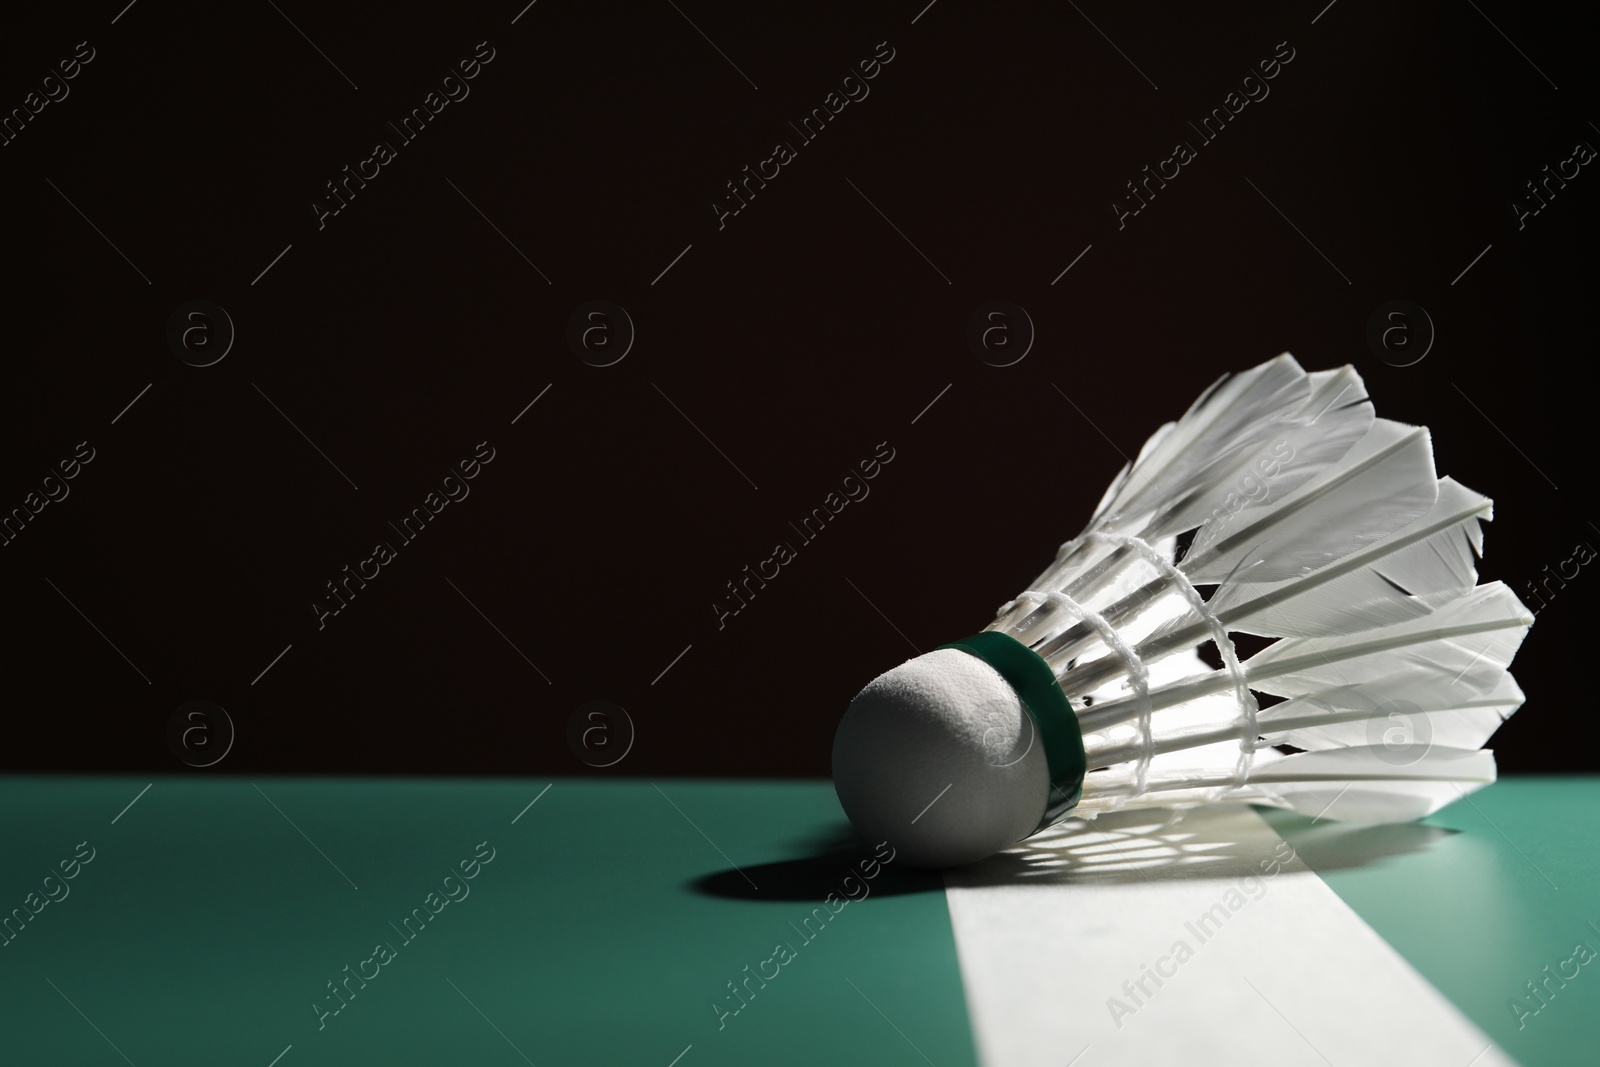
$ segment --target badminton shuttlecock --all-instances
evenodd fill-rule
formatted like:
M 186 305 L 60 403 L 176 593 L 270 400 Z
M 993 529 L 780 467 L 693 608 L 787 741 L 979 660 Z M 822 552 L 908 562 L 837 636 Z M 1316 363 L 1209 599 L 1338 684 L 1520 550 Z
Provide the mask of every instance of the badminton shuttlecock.
M 855 696 L 837 730 L 832 756 L 835 785 L 846 814 L 868 840 L 888 840 L 907 863 L 933 867 L 974 862 L 1067 817 L 1089 817 L 1120 808 L 1191 807 L 1227 797 L 1350 821 L 1383 822 L 1419 818 L 1495 779 L 1493 754 L 1479 748 L 1524 699 L 1507 668 L 1533 619 L 1502 583 L 1476 584 L 1476 560 L 1492 501 L 1435 472 L 1428 430 L 1376 418 L 1362 382 L 1352 367 L 1307 374 L 1288 354 L 1211 386 L 1181 419 L 1158 430 L 1109 487 L 1089 525 L 983 632 L 908 661 L 878 677 Z M 1232 634 L 1277 639 L 1247 658 L 1237 655 Z

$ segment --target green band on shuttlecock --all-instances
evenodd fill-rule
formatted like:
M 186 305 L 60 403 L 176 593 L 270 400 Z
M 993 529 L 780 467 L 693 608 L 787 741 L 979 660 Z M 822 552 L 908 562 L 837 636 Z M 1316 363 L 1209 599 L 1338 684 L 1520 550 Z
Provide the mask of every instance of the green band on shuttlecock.
M 1076 714 L 1047 662 L 1029 647 L 999 631 L 985 631 L 939 647 L 963 651 L 991 665 L 1015 691 L 1031 717 L 1043 747 L 1052 789 L 1039 829 L 1052 824 L 1078 805 L 1088 764 Z

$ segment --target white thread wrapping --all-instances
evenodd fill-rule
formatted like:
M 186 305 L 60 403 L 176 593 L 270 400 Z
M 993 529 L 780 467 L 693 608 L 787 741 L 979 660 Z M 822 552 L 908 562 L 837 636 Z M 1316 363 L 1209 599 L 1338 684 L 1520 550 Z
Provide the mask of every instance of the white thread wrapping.
M 1026 590 L 1017 597 L 1046 601 L 1063 608 L 1078 621 L 1093 628 L 1104 644 L 1122 660 L 1135 694 L 1138 709 L 1141 734 L 1140 755 L 1136 765 L 1135 796 L 1143 794 L 1147 788 L 1149 766 L 1153 755 L 1153 740 L 1150 730 L 1151 713 L 1147 671 L 1142 661 L 1102 615 L 1085 608 L 1064 593 L 1054 591 Z M 1130 798 L 1120 798 L 1109 810 L 1115 810 Z
M 1080 535 L 1060 545 L 1056 556 L 1047 575 L 1061 565 L 1083 542 L 1084 538 Z M 1018 603 L 1029 594 L 1025 591 L 1002 605 L 996 612 L 996 619 L 1000 620 L 1017 607 Z M 1026 620 L 1032 615 L 1031 610 L 1029 615 L 1015 621 L 1007 628 L 1024 632 L 1033 628 Z M 1047 594 L 1039 592 L 1035 600 L 1045 598 Z
M 1087 536 L 1094 541 L 1129 546 L 1172 584 L 1207 625 L 1233 683 L 1236 696 L 1244 720 L 1240 743 L 1240 751 L 1231 785 L 1217 788 L 1209 799 L 1213 800 L 1245 784 L 1253 764 L 1258 735 L 1258 706 L 1254 695 L 1249 689 L 1246 674 L 1238 659 L 1232 642 L 1219 618 L 1209 608 L 1194 586 L 1175 564 L 1139 537 L 1099 533 L 1093 533 Z M 1148 718 L 1148 711 L 1141 707 L 1141 713 Z

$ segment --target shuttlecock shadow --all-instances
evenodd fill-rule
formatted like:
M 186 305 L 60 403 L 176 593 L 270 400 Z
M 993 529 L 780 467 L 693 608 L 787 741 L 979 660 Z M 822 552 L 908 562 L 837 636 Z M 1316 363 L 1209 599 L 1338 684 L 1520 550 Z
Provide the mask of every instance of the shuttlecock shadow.
M 862 841 L 847 821 L 829 825 L 797 843 L 807 854 L 792 859 L 708 873 L 689 882 L 689 888 L 701 894 L 731 899 L 785 902 L 823 900 L 830 892 L 844 897 L 850 892 L 861 892 L 857 886 L 866 885 L 873 896 L 942 891 L 944 886 L 939 872 L 913 869 L 893 862 L 878 863 L 873 847 Z M 863 879 L 866 871 L 877 872 L 870 880 Z M 853 879 L 848 887 L 845 878 Z
M 1264 810 L 1259 813 L 1281 836 L 1292 844 L 1300 858 L 1314 871 L 1322 871 L 1375 866 L 1390 858 L 1419 853 L 1458 834 L 1459 830 L 1416 822 L 1384 824 L 1360 824 L 1313 820 L 1302 815 L 1280 810 Z
M 1300 816 L 1272 813 L 1266 825 L 1244 805 L 1221 805 L 1182 813 L 1162 809 L 1107 813 L 1092 821 L 1071 819 L 960 873 L 957 879 L 962 886 L 1037 881 L 1116 883 L 1154 882 L 1164 879 L 1229 879 L 1256 872 L 1262 863 L 1279 857 L 1280 837 L 1292 847 L 1295 855 L 1313 871 L 1370 866 L 1391 858 L 1422 852 L 1457 831 L 1416 823 L 1371 825 L 1318 822 Z
M 1275 849 L 1286 840 L 1303 863 L 1315 872 L 1370 866 L 1425 851 L 1460 831 L 1419 823 L 1369 825 L 1317 820 L 1275 809 L 1257 812 L 1237 803 L 1183 812 L 1160 809 L 1107 813 L 1094 820 L 1068 820 L 977 864 L 950 872 L 952 885 L 973 886 L 1051 882 L 1139 883 L 1170 879 L 1230 879 L 1259 870 L 1261 863 L 1283 855 Z M 874 852 L 842 821 L 796 843 L 806 854 L 787 860 L 708 873 L 688 883 L 694 892 L 729 899 L 781 901 L 816 901 L 838 892 L 846 877 L 858 874 Z M 874 896 L 943 890 L 946 881 L 941 872 L 913 869 L 890 862 L 883 865 L 869 887 Z

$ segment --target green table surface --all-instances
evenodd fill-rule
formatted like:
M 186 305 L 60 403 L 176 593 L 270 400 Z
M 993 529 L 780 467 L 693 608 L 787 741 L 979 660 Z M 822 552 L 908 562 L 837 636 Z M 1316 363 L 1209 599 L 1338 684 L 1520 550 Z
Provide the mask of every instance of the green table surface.
M 11 777 L 0 782 L 0 913 L 10 916 L 0 957 L 0 1063 L 7 1064 L 562 1064 L 973 1064 L 976 1056 L 940 877 L 870 860 L 872 849 L 853 839 L 828 783 L 443 780 Z M 1271 822 L 1345 901 L 1512 1056 L 1524 1064 L 1600 1063 L 1600 966 L 1585 966 L 1521 1026 L 1509 1003 L 1569 959 L 1579 941 L 1600 952 L 1595 825 L 1600 779 L 1509 779 L 1419 824 L 1364 832 L 1272 812 Z
M 1264 815 L 1345 902 L 1510 1056 L 1525 1065 L 1600 1065 L 1600 956 L 1567 965 L 1564 985 L 1558 974 L 1580 943 L 1600 955 L 1600 779 L 1571 777 L 1507 778 L 1418 823 L 1361 829 L 1268 810 Z M 1541 987 L 1544 1004 L 1527 991 L 1529 982 Z M 1527 1006 L 1521 1014 L 1512 1008 L 1514 998 Z

